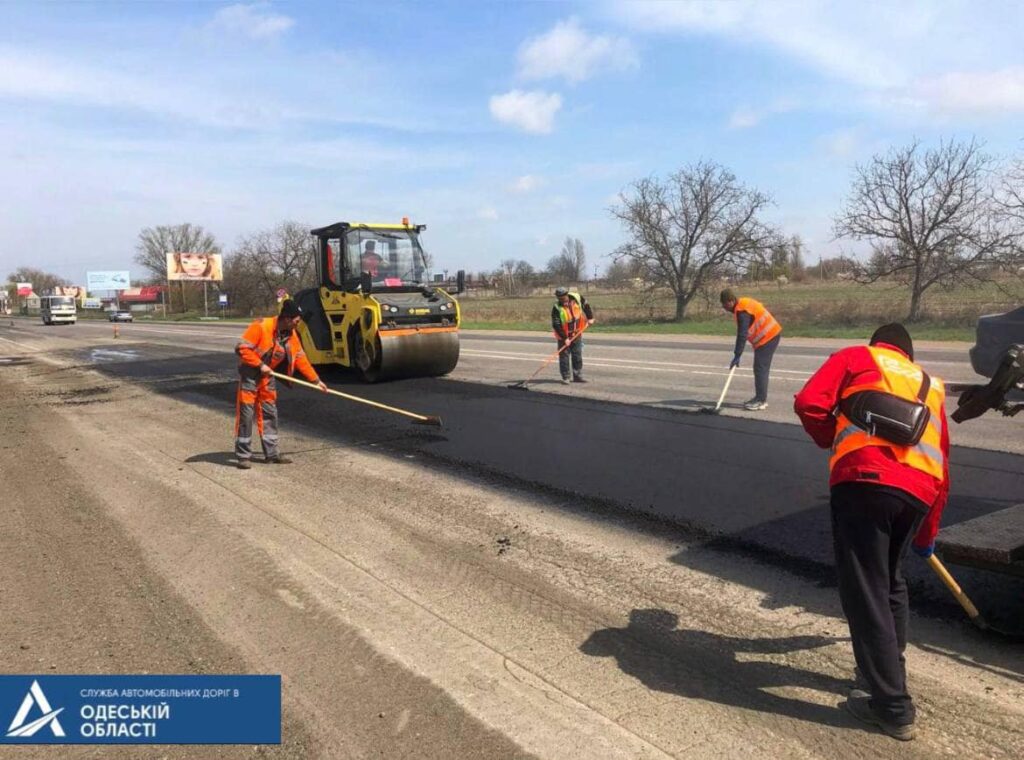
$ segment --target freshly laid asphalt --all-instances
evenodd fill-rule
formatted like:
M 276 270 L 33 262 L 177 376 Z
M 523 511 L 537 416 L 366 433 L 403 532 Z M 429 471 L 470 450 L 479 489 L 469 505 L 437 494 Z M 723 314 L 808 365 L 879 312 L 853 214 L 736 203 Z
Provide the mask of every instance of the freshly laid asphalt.
M 433 468 L 445 468 L 455 479 L 465 472 L 486 473 L 517 486 L 565 493 L 566 500 L 583 501 L 603 516 L 629 510 L 663 521 L 664 530 L 706 539 L 797 573 L 831 583 L 831 554 L 826 455 L 808 440 L 798 425 L 759 418 L 692 414 L 664 407 L 568 395 L 558 385 L 555 393 L 516 391 L 500 383 L 463 380 L 465 362 L 455 378 L 407 380 L 363 386 L 340 370 L 323 373 L 327 384 L 374 400 L 443 418 L 444 428 L 417 426 L 406 419 L 297 388 L 279 392 L 285 450 L 290 426 L 301 425 L 330 442 L 382 452 L 381 467 L 387 467 L 387 457 L 422 457 Z M 83 324 L 49 335 L 38 325 L 20 322 L 0 332 L 0 356 L 16 351 L 8 341 L 24 347 L 46 341 L 50 353 L 110 374 L 233 413 L 235 358 L 229 351 L 235 334 L 224 327 L 165 327 L 155 343 L 155 332 L 123 326 L 118 342 L 111 341 L 109 326 Z M 1024 501 L 1024 457 L 1016 453 L 955 446 L 951 458 L 952 493 L 943 524 L 952 525 Z M 1024 580 L 954 567 L 960 581 L 987 616 L 1009 627 L 1024 628 Z M 919 612 L 954 617 L 960 614 L 923 562 L 909 556 L 907 570 Z M 667 341 L 677 357 L 708 349 L 708 343 Z M 231 448 L 230 430 L 221 441 L 196 443 L 200 449 Z M 793 346 L 817 361 L 831 348 Z M 684 548 L 672 560 L 685 566 L 698 561 Z M 474 335 L 463 347 L 483 348 L 484 340 Z M 524 341 L 524 337 L 495 336 L 495 342 Z M 731 579 L 757 587 L 756 576 Z M 600 385 L 600 371 L 591 371 L 592 385 Z

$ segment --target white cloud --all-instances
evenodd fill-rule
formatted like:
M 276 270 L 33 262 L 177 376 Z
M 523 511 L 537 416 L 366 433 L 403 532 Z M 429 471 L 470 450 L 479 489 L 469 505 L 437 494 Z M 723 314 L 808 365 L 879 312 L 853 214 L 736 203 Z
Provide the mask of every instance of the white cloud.
M 632 28 L 658 34 L 669 33 L 717 37 L 733 44 L 764 48 L 799 62 L 826 79 L 853 87 L 855 100 L 845 93 L 846 102 L 897 113 L 998 117 L 1024 112 L 1024 70 L 1020 65 L 1019 29 L 1024 21 L 1024 4 L 999 5 L 986 10 L 960 0 L 909 0 L 899 3 L 850 3 L 837 0 L 776 0 L 765 2 L 757 0 L 662 2 L 651 0 L 607 0 L 612 15 Z M 767 115 L 755 109 L 742 109 L 733 114 L 730 124 L 733 128 L 751 127 Z
M 578 19 L 574 17 L 557 23 L 548 32 L 523 42 L 518 53 L 518 75 L 525 80 L 539 80 L 562 77 L 570 83 L 576 83 L 587 79 L 602 70 L 619 71 L 637 67 L 639 63 L 637 55 L 630 41 L 626 38 L 590 34 L 580 26 Z
M 829 157 L 846 160 L 854 156 L 861 146 L 863 141 L 860 128 L 845 128 L 831 132 L 819 138 L 818 143 Z
M 739 107 L 729 117 L 728 128 L 733 129 L 745 129 L 755 127 L 770 116 L 787 113 L 794 110 L 796 106 L 794 101 L 787 99 L 780 99 L 769 105 L 761 108 Z
M 485 206 L 478 210 L 476 215 L 478 219 L 486 221 L 497 221 L 499 217 L 498 211 L 493 207 L 489 206 Z
M 541 91 L 529 91 L 513 90 L 505 94 L 492 96 L 489 103 L 491 116 L 497 121 L 515 126 L 527 132 L 537 134 L 544 134 L 552 132 L 554 117 L 563 104 L 560 94 Z
M 845 8 L 839 4 L 801 2 L 797 0 L 715 2 L 711 0 L 694 0 L 684 3 L 669 3 L 638 0 L 615 4 L 616 13 L 630 24 L 646 30 L 659 32 L 676 31 L 722 36 L 746 43 L 766 45 L 799 59 L 829 76 L 865 86 L 883 87 L 900 83 L 904 73 L 890 58 L 884 39 L 894 29 L 875 26 L 874 36 L 865 33 L 874 25 L 881 25 L 890 11 L 884 8 L 859 4 Z
M 543 177 L 528 174 L 519 177 L 508 187 L 511 192 L 523 194 L 529 193 L 543 186 L 546 182 Z
M 287 16 L 270 12 L 268 3 L 256 3 L 252 4 L 237 4 L 225 7 L 218 11 L 210 23 L 209 28 L 231 34 L 241 34 L 255 40 L 270 39 L 287 32 L 295 23 L 294 19 Z
M 731 129 L 742 129 L 754 127 L 761 122 L 764 116 L 763 112 L 759 112 L 748 108 L 740 108 L 733 112 L 729 119 L 728 126 Z
M 1024 67 L 1011 67 L 1000 70 L 972 72 L 952 72 L 918 81 L 907 91 L 910 99 L 919 99 L 931 112 L 943 115 L 982 116 L 1012 113 L 1024 113 Z

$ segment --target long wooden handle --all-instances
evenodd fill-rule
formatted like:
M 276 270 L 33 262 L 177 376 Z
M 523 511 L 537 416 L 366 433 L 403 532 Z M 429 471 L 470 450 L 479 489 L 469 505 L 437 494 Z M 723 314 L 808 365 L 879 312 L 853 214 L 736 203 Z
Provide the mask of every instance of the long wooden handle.
M 979 617 L 980 613 L 936 555 L 933 554 L 926 559 L 929 565 L 935 572 L 951 592 L 968 615 L 973 620 Z
M 589 322 L 584 327 L 569 340 L 567 341 L 545 360 L 540 366 L 522 385 L 525 385 L 532 381 L 539 373 L 572 344 L 588 328 Z
M 429 422 L 435 418 L 418 414 L 405 410 L 328 388 L 325 392 L 355 402 L 364 404 L 424 422 Z M 320 389 L 318 385 L 293 377 L 272 371 L 270 374 L 279 379 L 304 386 L 319 391 Z
M 727 393 L 737 367 L 732 367 L 726 381 L 719 399 L 714 410 L 718 410 L 721 406 Z

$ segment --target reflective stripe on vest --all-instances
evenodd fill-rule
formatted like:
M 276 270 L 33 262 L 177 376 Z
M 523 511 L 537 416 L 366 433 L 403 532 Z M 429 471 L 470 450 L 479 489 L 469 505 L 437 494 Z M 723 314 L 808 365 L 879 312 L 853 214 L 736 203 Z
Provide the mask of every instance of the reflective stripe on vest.
M 564 306 L 559 303 L 559 313 L 565 337 L 570 337 L 579 331 L 579 327 L 584 315 L 579 296 L 574 293 L 570 293 L 570 302 L 568 307 Z
M 752 322 L 748 330 L 747 339 L 755 349 L 760 348 L 782 332 L 781 326 L 768 310 L 760 302 L 751 298 L 744 297 L 738 299 L 734 312 L 734 316 L 738 322 L 740 312 L 746 312 L 752 315 Z
M 832 446 L 829 466 L 831 471 L 843 457 L 852 452 L 868 446 L 888 448 L 899 462 L 924 472 L 941 481 L 945 478 L 945 459 L 942 452 L 941 417 L 943 413 L 944 387 L 941 380 L 932 376 L 930 389 L 925 402 L 930 412 L 930 419 L 920 441 L 914 446 L 900 446 L 875 436 L 858 427 L 840 412 L 837 418 L 836 431 Z M 885 392 L 910 401 L 916 401 L 923 377 L 921 368 L 896 351 L 869 345 L 868 349 L 878 368 L 880 376 L 878 381 L 849 386 L 842 391 L 841 400 L 861 391 L 870 390 Z

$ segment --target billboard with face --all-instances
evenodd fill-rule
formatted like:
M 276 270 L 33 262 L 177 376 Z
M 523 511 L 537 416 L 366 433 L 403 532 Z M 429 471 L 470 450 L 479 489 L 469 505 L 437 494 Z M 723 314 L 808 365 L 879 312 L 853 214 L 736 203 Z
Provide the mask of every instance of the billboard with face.
M 173 281 L 222 281 L 223 277 L 222 260 L 222 254 L 199 252 L 170 252 L 166 254 L 167 268 L 167 279 Z

